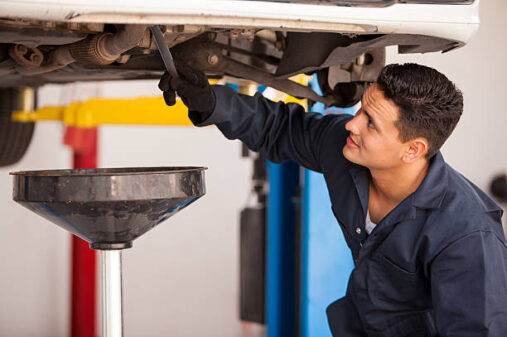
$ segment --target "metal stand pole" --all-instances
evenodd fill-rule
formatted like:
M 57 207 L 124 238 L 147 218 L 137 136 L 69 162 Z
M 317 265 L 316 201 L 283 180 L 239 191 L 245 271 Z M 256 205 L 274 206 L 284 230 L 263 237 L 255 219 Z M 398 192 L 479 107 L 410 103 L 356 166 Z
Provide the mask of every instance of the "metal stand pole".
M 102 337 L 123 337 L 123 291 L 122 268 L 122 250 L 101 250 L 101 257 L 102 301 Z

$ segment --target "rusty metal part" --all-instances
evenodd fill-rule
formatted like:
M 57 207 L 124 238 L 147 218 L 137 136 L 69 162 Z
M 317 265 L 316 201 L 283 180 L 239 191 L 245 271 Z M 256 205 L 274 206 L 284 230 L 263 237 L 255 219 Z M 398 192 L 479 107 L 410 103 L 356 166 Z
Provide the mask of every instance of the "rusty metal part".
M 143 25 L 125 25 L 127 26 L 122 26 L 118 32 L 111 36 L 106 37 L 104 41 L 104 53 L 107 54 L 120 56 L 124 52 L 133 48 L 137 46 L 140 41 L 142 40 L 147 27 Z
M 47 63 L 37 68 L 17 67 L 16 70 L 23 75 L 36 75 L 53 71 L 64 67 L 76 61 L 86 65 L 106 65 L 111 63 L 120 57 L 122 53 L 136 46 L 138 42 L 142 40 L 147 27 L 139 25 L 132 25 L 124 27 L 115 34 L 105 33 L 97 35 L 93 35 L 88 38 L 69 45 L 61 46 L 52 51 L 49 55 Z
M 185 63 L 190 64 L 194 67 L 213 73 L 220 73 L 244 79 L 248 79 L 284 92 L 292 96 L 300 98 L 306 98 L 329 105 L 332 103 L 332 99 L 320 96 L 310 88 L 287 79 L 278 78 L 258 68 L 238 62 L 223 55 L 221 45 L 209 41 L 204 43 L 200 40 L 200 48 L 196 48 L 193 43 L 189 43 L 173 47 L 175 55 L 178 55 L 179 60 L 185 60 Z M 210 55 L 213 55 L 212 62 L 210 62 Z
M 86 66 L 92 64 L 104 65 L 109 64 L 115 61 L 120 55 L 115 54 L 111 54 L 104 48 L 105 40 L 113 34 L 109 33 L 104 33 L 99 35 L 93 35 L 77 43 L 71 45 L 69 49 L 72 56 L 76 61 Z
M 57 48 L 50 53 L 48 57 L 48 62 L 40 67 L 34 68 L 18 67 L 16 68 L 17 72 L 23 75 L 35 75 L 50 72 L 64 67 L 71 63 L 75 62 L 75 60 L 70 53 L 69 46 L 65 45 Z
M 336 84 L 340 83 L 355 82 L 375 82 L 381 70 L 385 64 L 385 48 L 381 48 L 373 49 L 361 55 L 352 62 L 329 67 L 327 81 L 330 88 L 334 88 Z
M 137 46 L 140 41 L 142 41 L 145 34 L 146 26 L 138 25 L 128 25 L 122 27 L 116 34 L 106 33 L 91 36 L 86 39 L 73 44 L 70 47 L 70 52 L 76 61 L 85 65 L 93 64 L 104 65 L 112 63 L 124 52 Z
M 327 105 L 331 105 L 332 100 L 326 97 L 320 96 L 310 88 L 287 79 L 279 79 L 270 74 L 264 73 L 251 66 L 240 63 L 223 57 L 219 63 L 223 63 L 225 66 L 226 72 L 241 78 L 247 78 L 256 82 L 281 91 L 298 98 L 307 98 L 314 101 L 321 102 Z
M 279 66 L 281 60 L 278 58 L 274 56 L 269 55 L 265 55 L 261 53 L 255 53 L 251 51 L 223 44 L 216 44 L 218 45 L 225 51 L 244 55 L 250 57 L 251 59 L 255 59 L 259 61 L 267 64 Z
M 15 62 L 21 66 L 31 68 L 35 68 L 40 66 L 44 60 L 44 56 L 40 50 L 36 48 L 32 48 L 21 44 L 13 44 L 9 49 L 9 55 Z

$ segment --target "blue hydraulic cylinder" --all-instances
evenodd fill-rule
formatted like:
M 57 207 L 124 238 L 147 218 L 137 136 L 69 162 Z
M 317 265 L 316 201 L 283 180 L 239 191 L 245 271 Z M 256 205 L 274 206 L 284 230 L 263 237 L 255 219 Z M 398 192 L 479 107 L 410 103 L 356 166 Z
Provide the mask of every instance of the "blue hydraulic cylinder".
M 335 300 L 344 296 L 350 274 L 354 266 L 352 257 L 336 219 L 331 209 L 331 203 L 323 175 L 305 168 L 302 206 L 303 214 L 301 233 L 301 270 L 300 309 L 300 337 L 331 337 L 326 315 L 326 307 Z M 324 105 L 316 102 L 310 111 L 324 113 Z M 344 109 L 333 109 L 332 113 L 355 113 L 355 107 Z M 315 91 L 321 94 L 315 75 L 310 84 Z

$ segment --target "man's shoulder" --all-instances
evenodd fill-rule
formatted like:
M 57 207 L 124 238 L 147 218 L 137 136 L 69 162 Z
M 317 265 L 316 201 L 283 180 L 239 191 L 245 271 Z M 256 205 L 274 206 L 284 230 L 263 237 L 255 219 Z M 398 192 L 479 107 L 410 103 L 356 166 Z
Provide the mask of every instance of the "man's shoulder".
M 443 202 L 443 206 L 449 208 L 459 207 L 461 214 L 480 214 L 484 213 L 497 212 L 502 210 L 498 204 L 494 201 L 480 188 L 448 164 L 445 165 L 448 173 L 448 184 L 445 192 L 446 194 Z
M 505 236 L 503 231 L 501 218 L 503 213 L 502 209 L 483 191 L 477 186 L 449 165 L 446 164 L 447 183 L 441 203 L 438 208 L 427 210 L 421 213 L 423 221 L 423 228 L 420 234 L 421 239 L 428 243 L 428 256 L 434 256 L 454 242 L 460 241 L 460 239 L 487 232 L 492 234 L 505 244 Z
M 446 163 L 447 177 L 447 185 L 445 189 L 445 195 L 439 208 L 434 211 L 433 218 L 437 218 L 441 219 L 439 226 L 443 226 L 447 234 L 454 237 L 462 236 L 475 231 L 492 231 L 497 232 L 503 236 L 503 232 L 501 220 L 503 213 L 502 208 L 496 203 L 482 190 L 459 172 Z

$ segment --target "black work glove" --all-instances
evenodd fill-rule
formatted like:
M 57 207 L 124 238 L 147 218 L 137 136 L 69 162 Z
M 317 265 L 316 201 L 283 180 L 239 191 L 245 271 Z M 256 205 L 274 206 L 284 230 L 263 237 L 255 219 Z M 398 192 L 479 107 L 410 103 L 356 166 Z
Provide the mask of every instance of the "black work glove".
M 177 70 L 180 76 L 179 78 L 173 78 L 166 70 L 159 83 L 159 89 L 163 91 L 164 100 L 168 106 L 174 105 L 176 101 L 176 91 L 188 109 L 190 119 L 196 124 L 200 123 L 209 117 L 215 108 L 216 100 L 215 95 L 209 84 L 206 76 L 203 72 L 194 69 L 178 61 L 177 66 Z

